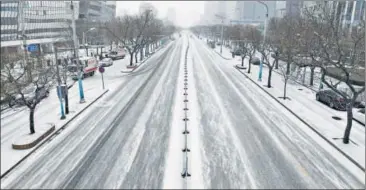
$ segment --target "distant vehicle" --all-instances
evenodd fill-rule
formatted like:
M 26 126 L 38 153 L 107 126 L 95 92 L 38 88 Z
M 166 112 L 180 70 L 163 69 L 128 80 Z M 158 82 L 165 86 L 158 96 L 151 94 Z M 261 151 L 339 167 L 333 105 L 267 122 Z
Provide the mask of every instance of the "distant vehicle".
M 36 93 L 36 86 L 32 85 L 27 87 L 22 91 L 22 92 L 24 96 L 25 101 L 29 101 L 32 100 L 37 97 L 37 98 L 39 101 L 49 96 L 49 92 L 47 88 L 47 86 L 41 88 L 40 87 Z M 21 94 L 17 94 L 14 98 L 13 100 L 14 102 L 13 104 L 21 105 L 25 105 L 25 103 L 22 98 Z
M 80 59 L 79 57 L 80 68 L 82 72 L 82 76 L 81 74 L 82 79 L 89 76 L 93 76 L 98 68 L 98 60 L 94 57 L 81 57 Z M 78 66 L 76 60 L 73 60 L 73 64 L 67 66 L 67 69 L 71 74 L 73 80 L 78 80 L 78 69 L 77 71 Z
M 211 41 L 212 42 L 208 42 L 209 46 L 214 49 L 216 46 L 215 47 L 215 42 Z
M 108 57 L 110 57 L 112 60 L 123 59 L 125 58 L 126 52 L 124 48 L 118 48 L 120 49 L 112 50 L 109 52 Z
M 99 61 L 99 67 L 108 67 L 113 65 L 113 60 L 110 58 L 103 58 L 103 59 Z
M 253 57 L 251 63 L 251 64 L 256 65 L 260 65 L 261 59 L 257 57 Z M 265 62 L 264 63 L 265 65 Z
M 234 55 L 237 56 L 241 56 L 242 52 L 240 48 L 235 48 L 230 52 Z M 233 55 L 233 57 L 234 57 L 234 56 Z
M 343 97 L 332 90 L 321 90 L 316 93 L 316 100 L 327 104 L 330 107 L 334 109 L 342 110 L 346 110 L 346 108 L 347 100 L 343 98 Z

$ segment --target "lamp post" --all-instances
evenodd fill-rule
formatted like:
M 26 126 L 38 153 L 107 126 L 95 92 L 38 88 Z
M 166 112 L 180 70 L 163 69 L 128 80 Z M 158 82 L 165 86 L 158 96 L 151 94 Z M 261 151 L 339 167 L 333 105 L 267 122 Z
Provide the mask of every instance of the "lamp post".
M 75 14 L 74 10 L 73 1 L 71 1 L 71 6 L 70 6 L 72 13 L 72 25 L 73 35 L 74 51 L 75 57 L 78 73 L 78 81 L 79 87 L 80 103 L 85 103 L 85 100 L 84 95 L 82 82 L 81 77 L 81 66 L 79 60 L 79 47 L 76 34 L 75 18 Z
M 88 57 L 88 53 L 87 42 L 85 34 L 88 32 L 95 30 L 97 28 L 92 27 L 94 28 L 91 28 L 85 32 L 83 32 L 82 41 L 83 39 L 83 44 L 86 49 L 86 53 Z
M 266 10 L 266 12 L 264 24 L 263 45 L 265 44 L 267 26 L 268 12 L 268 6 L 264 3 L 262 1 L 258 1 L 256 2 L 260 3 L 265 6 Z M 264 57 L 262 54 L 262 59 L 261 59 L 259 72 L 258 77 L 258 81 L 262 81 L 262 77 L 263 65 Z
M 63 104 L 62 100 L 63 96 L 63 94 L 61 86 L 61 80 L 59 70 L 59 63 L 60 63 L 58 59 L 57 52 L 57 47 L 53 43 L 54 49 L 55 54 L 54 52 L 56 62 L 55 67 L 56 65 L 57 77 L 57 83 L 58 81 L 57 91 L 60 103 L 61 118 L 60 119 L 62 120 L 66 118 Z
M 223 29 L 224 21 L 225 17 L 220 15 L 215 14 L 215 16 L 221 19 L 221 41 L 220 54 L 222 54 L 222 50 L 223 40 Z

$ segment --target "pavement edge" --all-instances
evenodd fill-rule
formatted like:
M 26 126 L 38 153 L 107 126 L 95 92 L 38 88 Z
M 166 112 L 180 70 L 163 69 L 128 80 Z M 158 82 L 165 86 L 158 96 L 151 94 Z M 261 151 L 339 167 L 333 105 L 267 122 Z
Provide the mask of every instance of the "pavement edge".
M 53 137 L 59 134 L 60 134 L 61 131 L 65 129 L 68 124 L 76 118 L 88 108 L 92 105 L 109 91 L 109 89 L 107 89 L 100 95 L 96 98 L 90 103 L 76 114 L 61 127 L 55 131 L 41 142 L 41 143 L 32 150 L 16 163 L 10 168 L 2 174 L 1 173 L 0 179 L 1 179 L 7 175 L 13 170 L 27 158 L 31 155 L 49 140 Z
M 267 91 L 261 86 L 254 81 L 248 76 L 239 69 L 234 66 L 235 69 L 237 70 L 253 83 L 267 94 L 273 99 L 281 105 L 287 110 L 291 113 L 308 127 L 319 136 L 334 148 L 338 151 L 350 161 L 354 164 L 360 169 L 364 172 L 365 172 L 365 168 L 363 167 L 356 161 L 346 153 L 339 148 L 313 127 L 290 109 L 285 105 L 281 102 L 275 97 Z

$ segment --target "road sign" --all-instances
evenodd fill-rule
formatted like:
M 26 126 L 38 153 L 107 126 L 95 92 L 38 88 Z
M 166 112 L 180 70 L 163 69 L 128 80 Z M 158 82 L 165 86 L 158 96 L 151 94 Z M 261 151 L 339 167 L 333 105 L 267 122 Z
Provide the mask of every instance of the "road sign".
M 34 52 L 38 51 L 38 44 L 31 44 L 27 46 L 27 50 L 30 52 Z
M 105 69 L 104 67 L 99 67 L 99 71 L 100 73 L 104 73 Z

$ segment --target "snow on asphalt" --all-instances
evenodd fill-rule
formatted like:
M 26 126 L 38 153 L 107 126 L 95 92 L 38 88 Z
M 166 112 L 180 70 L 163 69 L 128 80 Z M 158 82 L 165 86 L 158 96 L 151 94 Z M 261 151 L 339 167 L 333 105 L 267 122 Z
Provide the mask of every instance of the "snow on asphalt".
M 56 138 L 42 147 L 15 170 L 2 180 L 1 188 L 157 188 L 307 188 L 360 188 L 365 186 L 364 174 L 296 118 L 244 77 L 201 41 L 187 33 L 153 56 L 133 73 L 121 74 L 120 70 L 127 64 L 126 60 L 115 61 L 114 65 L 106 70 L 105 79 L 113 90 L 77 118 Z M 189 42 L 188 63 L 188 112 L 189 146 L 191 150 L 188 154 L 190 160 L 189 169 L 192 176 L 184 180 L 181 176 L 183 160 L 183 137 L 182 132 L 184 128 L 183 115 L 183 75 L 184 55 Z M 98 72 L 92 84 L 101 86 L 100 76 Z

